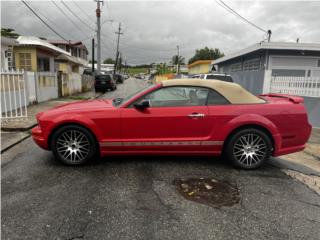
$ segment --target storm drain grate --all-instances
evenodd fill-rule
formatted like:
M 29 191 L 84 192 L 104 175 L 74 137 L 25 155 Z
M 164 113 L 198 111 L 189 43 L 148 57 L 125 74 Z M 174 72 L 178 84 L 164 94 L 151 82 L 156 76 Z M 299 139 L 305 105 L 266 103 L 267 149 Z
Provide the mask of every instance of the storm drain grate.
M 181 194 L 187 199 L 196 202 L 212 206 L 213 207 L 231 206 L 240 202 L 240 197 L 239 191 L 237 188 L 226 182 L 221 182 L 211 178 L 191 178 L 189 179 L 178 179 L 174 180 L 174 184 L 179 192 Z

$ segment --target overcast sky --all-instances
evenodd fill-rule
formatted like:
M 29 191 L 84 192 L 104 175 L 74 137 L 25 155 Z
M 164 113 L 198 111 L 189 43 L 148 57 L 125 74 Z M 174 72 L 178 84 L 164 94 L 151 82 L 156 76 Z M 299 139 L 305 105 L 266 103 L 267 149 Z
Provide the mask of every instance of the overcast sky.
M 176 52 L 176 46 L 180 45 L 180 53 L 187 60 L 194 54 L 195 49 L 207 46 L 211 48 L 218 48 L 226 54 L 236 51 L 263 40 L 265 33 L 242 21 L 217 4 L 214 0 L 188 1 L 107 1 L 102 8 L 102 22 L 108 19 L 114 19 L 113 23 L 105 22 L 102 27 L 103 38 L 102 51 L 102 59 L 115 56 L 116 40 L 115 32 L 118 26 L 118 22 L 122 22 L 123 32 L 120 41 L 120 50 L 130 64 L 136 64 L 169 61 Z M 224 1 L 231 7 L 243 16 L 262 28 L 272 30 L 272 41 L 286 41 L 295 42 L 298 36 L 301 42 L 320 42 L 320 2 L 309 2 L 285 1 L 280 2 L 266 1 Z M 45 16 L 45 20 L 59 33 L 67 39 L 78 40 L 83 40 L 89 50 L 91 49 L 90 40 L 94 33 L 89 27 L 95 28 L 95 14 L 96 2 L 91 1 L 77 1 L 77 5 L 72 1 L 64 1 L 88 26 L 72 15 L 60 1 L 55 2 L 76 23 L 77 27 L 50 1 L 27 1 L 35 11 Z M 22 35 L 41 36 L 50 39 L 60 39 L 52 32 L 20 1 L 1 1 L 1 27 L 13 28 Z

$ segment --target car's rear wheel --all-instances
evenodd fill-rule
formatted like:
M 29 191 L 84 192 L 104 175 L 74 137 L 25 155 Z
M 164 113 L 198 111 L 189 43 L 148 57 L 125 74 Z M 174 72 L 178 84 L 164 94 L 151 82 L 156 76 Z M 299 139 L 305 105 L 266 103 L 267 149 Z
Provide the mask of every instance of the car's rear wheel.
M 80 126 L 76 125 L 68 125 L 60 128 L 53 133 L 51 144 L 51 148 L 55 157 L 62 162 L 68 165 L 80 165 L 85 163 L 93 159 L 97 154 L 97 146 L 96 141 L 92 134 L 86 129 Z
M 225 149 L 225 153 L 228 158 L 233 164 L 236 167 L 244 169 L 255 169 L 259 167 L 265 163 L 269 158 L 271 154 L 272 144 L 270 139 L 267 134 L 260 130 L 252 128 L 248 129 L 241 130 L 235 133 L 229 140 Z

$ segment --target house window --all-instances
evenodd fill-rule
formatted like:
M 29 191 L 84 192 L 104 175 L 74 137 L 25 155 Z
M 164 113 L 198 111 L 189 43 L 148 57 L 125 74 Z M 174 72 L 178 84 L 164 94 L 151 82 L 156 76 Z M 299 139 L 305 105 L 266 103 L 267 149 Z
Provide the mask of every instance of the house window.
M 25 70 L 26 71 L 32 71 L 31 58 L 31 53 L 19 53 L 19 64 L 20 68 Z
M 231 67 L 231 72 L 235 72 L 240 71 L 242 70 L 242 66 L 241 63 L 234 63 L 236 64 L 232 64 Z
M 273 69 L 272 72 L 272 76 L 280 76 L 278 77 L 282 76 L 295 77 L 305 77 L 306 71 L 304 70 L 288 69 Z
M 259 70 L 260 68 L 260 59 L 251 59 L 253 60 L 248 60 L 244 61 L 243 66 L 243 70 L 246 71 L 250 71 Z
M 50 62 L 49 58 L 39 58 L 37 59 L 38 71 L 45 72 L 49 72 L 50 70 Z

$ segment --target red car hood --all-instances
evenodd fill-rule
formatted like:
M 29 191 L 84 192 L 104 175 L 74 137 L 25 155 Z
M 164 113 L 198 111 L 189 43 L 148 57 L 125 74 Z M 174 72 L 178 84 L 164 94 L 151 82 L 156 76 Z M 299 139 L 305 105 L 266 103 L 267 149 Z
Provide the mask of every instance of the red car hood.
M 111 108 L 115 107 L 112 104 L 112 99 L 100 99 L 98 100 L 86 100 L 69 103 L 60 105 L 52 109 L 55 109 L 53 110 L 66 111 L 71 111 L 77 110 L 81 111 L 86 110 L 93 110 Z

